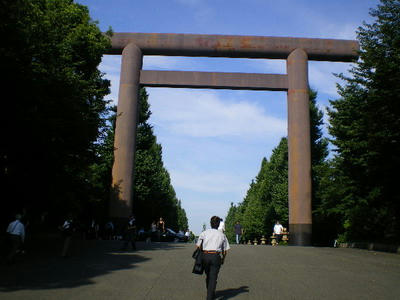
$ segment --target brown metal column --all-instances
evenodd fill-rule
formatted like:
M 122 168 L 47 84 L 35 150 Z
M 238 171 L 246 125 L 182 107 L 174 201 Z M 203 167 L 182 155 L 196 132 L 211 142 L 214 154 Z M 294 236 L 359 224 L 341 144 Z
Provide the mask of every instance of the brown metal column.
M 135 156 L 136 133 L 138 113 L 140 73 L 142 66 L 142 52 L 136 45 L 131 43 L 124 48 L 122 55 L 120 82 L 115 135 L 114 146 L 114 162 L 112 172 L 112 193 L 110 207 L 110 216 L 114 218 L 123 218 L 128 216 L 132 213 L 133 181 L 133 176 Z
M 288 137 L 289 159 L 289 220 L 290 242 L 293 245 L 299 245 L 304 246 L 311 245 L 312 224 L 311 205 L 311 158 L 310 135 L 309 99 L 308 82 L 308 58 L 306 52 L 301 49 L 296 49 L 287 57 L 288 91 Z

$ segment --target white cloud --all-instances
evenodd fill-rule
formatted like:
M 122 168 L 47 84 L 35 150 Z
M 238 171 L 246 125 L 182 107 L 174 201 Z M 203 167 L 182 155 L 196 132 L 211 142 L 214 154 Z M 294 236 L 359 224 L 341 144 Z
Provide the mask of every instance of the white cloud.
M 103 76 L 108 79 L 111 83 L 111 88 L 110 86 L 111 91 L 109 97 L 113 100 L 114 104 L 117 104 L 118 100 L 118 95 L 120 76 L 121 60 L 121 56 L 117 55 L 104 55 L 101 63 L 99 66 L 100 71 L 106 74 Z
M 358 27 L 358 25 L 354 23 L 329 23 L 324 17 L 320 17 L 322 18 L 312 20 L 316 23 L 313 24 L 319 29 L 316 31 L 320 37 L 324 38 L 339 39 L 344 39 L 351 40 L 356 39 L 356 30 Z
M 336 87 L 336 83 L 340 83 L 342 81 L 332 73 L 340 73 L 349 74 L 348 71 L 352 65 L 349 63 L 325 62 L 309 61 L 309 84 L 314 88 L 320 93 L 324 93 L 330 96 L 336 97 L 338 96 Z
M 248 60 L 250 66 L 261 71 L 261 72 L 271 74 L 286 74 L 286 60 L 268 59 L 255 59 L 253 60 Z
M 165 89 L 149 89 L 152 100 L 153 122 L 157 125 L 172 132 L 194 137 L 212 137 L 239 136 L 243 138 L 248 138 L 265 137 L 278 135 L 285 136 L 287 127 L 286 121 L 266 114 L 264 108 L 252 103 L 228 99 L 220 99 L 216 93 L 208 91 Z
M 143 69 L 171 69 L 177 66 L 181 65 L 185 63 L 185 61 L 176 57 L 158 56 L 144 56 L 143 61 Z
M 228 192 L 243 195 L 248 186 L 247 182 L 243 182 L 243 179 L 241 177 L 231 173 L 217 172 L 213 172 L 207 171 L 203 169 L 179 170 L 175 169 L 171 171 L 170 170 L 173 186 L 177 188 L 182 188 L 190 190 L 194 192 L 207 193 L 224 193 Z

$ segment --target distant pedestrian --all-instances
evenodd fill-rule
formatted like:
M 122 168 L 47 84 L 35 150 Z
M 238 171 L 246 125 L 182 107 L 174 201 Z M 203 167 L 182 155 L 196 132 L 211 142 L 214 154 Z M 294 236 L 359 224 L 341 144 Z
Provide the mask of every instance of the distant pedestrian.
M 153 221 L 151 225 L 151 239 L 152 241 L 156 241 L 158 236 L 157 233 L 157 222 L 155 221 Z
M 185 240 L 188 241 L 189 241 L 190 237 L 190 233 L 189 229 L 186 229 L 185 234 Z
M 234 224 L 234 229 L 236 237 L 236 244 L 239 244 L 241 240 L 241 236 L 243 235 L 243 229 L 241 223 L 240 225 L 240 221 L 237 221 L 235 225 Z
M 215 293 L 218 275 L 221 266 L 224 262 L 227 252 L 230 248 L 229 243 L 225 235 L 218 229 L 220 221 L 220 217 L 214 216 L 210 219 L 211 229 L 202 232 L 200 235 L 196 245 L 198 247 L 202 247 L 203 251 L 202 256 L 202 262 L 206 275 L 207 300 L 215 299 Z
M 69 254 L 69 250 L 73 234 L 73 233 L 75 229 L 72 215 L 69 215 L 60 228 L 63 236 L 64 237 L 64 241 L 63 248 L 61 256 L 63 257 L 67 257 Z
M 25 228 L 24 224 L 20 221 L 22 217 L 19 213 L 15 216 L 16 220 L 12 222 L 8 225 L 6 232 L 8 233 L 8 234 L 10 249 L 10 251 L 7 257 L 7 262 L 9 263 L 13 263 L 17 252 L 20 249 L 24 242 L 25 238 Z
M 283 227 L 278 220 L 277 222 L 276 220 L 276 224 L 274 225 L 273 232 L 276 237 L 276 239 L 277 243 L 279 243 L 281 239 L 283 230 Z
M 136 237 L 136 229 L 137 231 L 136 224 L 136 220 L 134 216 L 135 215 L 131 215 L 128 220 L 127 224 L 126 225 L 125 239 L 124 244 L 121 250 L 127 250 L 129 243 L 131 243 L 132 249 L 132 250 L 136 250 L 136 245 L 135 241 Z
M 165 231 L 165 222 L 161 216 L 159 220 L 157 223 L 157 236 L 159 242 L 161 240 L 161 236 Z
M 92 219 L 91 223 L 89 227 L 88 235 L 89 239 L 96 239 L 96 241 L 99 237 L 99 232 L 100 228 L 98 223 L 94 220 L 96 219 Z
M 165 222 L 161 216 L 157 224 L 158 230 L 160 230 L 160 232 L 165 232 Z
M 114 225 L 112 221 L 108 221 L 105 225 L 105 239 L 110 240 L 114 238 Z
M 218 229 L 219 230 L 223 233 L 225 233 L 225 222 L 224 224 L 223 219 L 220 219 L 220 223 Z

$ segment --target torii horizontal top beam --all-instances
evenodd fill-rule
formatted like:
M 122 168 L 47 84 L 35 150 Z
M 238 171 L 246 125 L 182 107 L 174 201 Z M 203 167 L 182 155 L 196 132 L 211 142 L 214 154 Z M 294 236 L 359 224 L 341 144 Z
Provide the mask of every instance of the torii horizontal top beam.
M 203 72 L 181 71 L 162 71 L 142 70 L 140 77 L 140 84 L 144 86 L 153 87 L 164 87 L 187 88 L 220 89 L 247 90 L 259 90 L 282 91 L 288 91 L 288 84 L 287 75 L 281 74 L 240 73 Z
M 146 33 L 114 33 L 111 39 L 112 47 L 106 54 L 121 54 L 125 46 L 130 43 L 133 43 L 142 50 L 143 55 L 189 56 L 220 57 L 245 58 L 260 58 L 287 59 L 288 55 L 294 50 L 300 48 L 304 50 L 308 55 L 309 60 L 350 62 L 358 58 L 359 45 L 357 41 L 353 40 L 322 39 L 314 38 L 273 37 L 255 36 L 217 35 L 185 34 Z

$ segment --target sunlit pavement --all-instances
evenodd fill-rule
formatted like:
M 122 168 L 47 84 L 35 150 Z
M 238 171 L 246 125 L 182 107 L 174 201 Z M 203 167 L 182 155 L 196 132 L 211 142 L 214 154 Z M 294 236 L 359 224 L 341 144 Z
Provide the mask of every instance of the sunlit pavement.
M 193 263 L 191 256 L 194 249 L 194 244 L 170 243 L 138 243 L 138 251 L 118 251 L 122 242 L 114 241 L 91 241 L 77 250 L 71 257 L 61 258 L 50 252 L 21 256 L 15 265 L 9 266 L 2 264 L 0 268 L 0 299 L 119 299 L 206 299 L 205 276 L 191 274 Z M 400 291 L 400 255 L 353 249 L 342 249 L 303 247 L 233 245 L 225 262 L 221 269 L 217 286 L 217 299 L 399 299 Z

